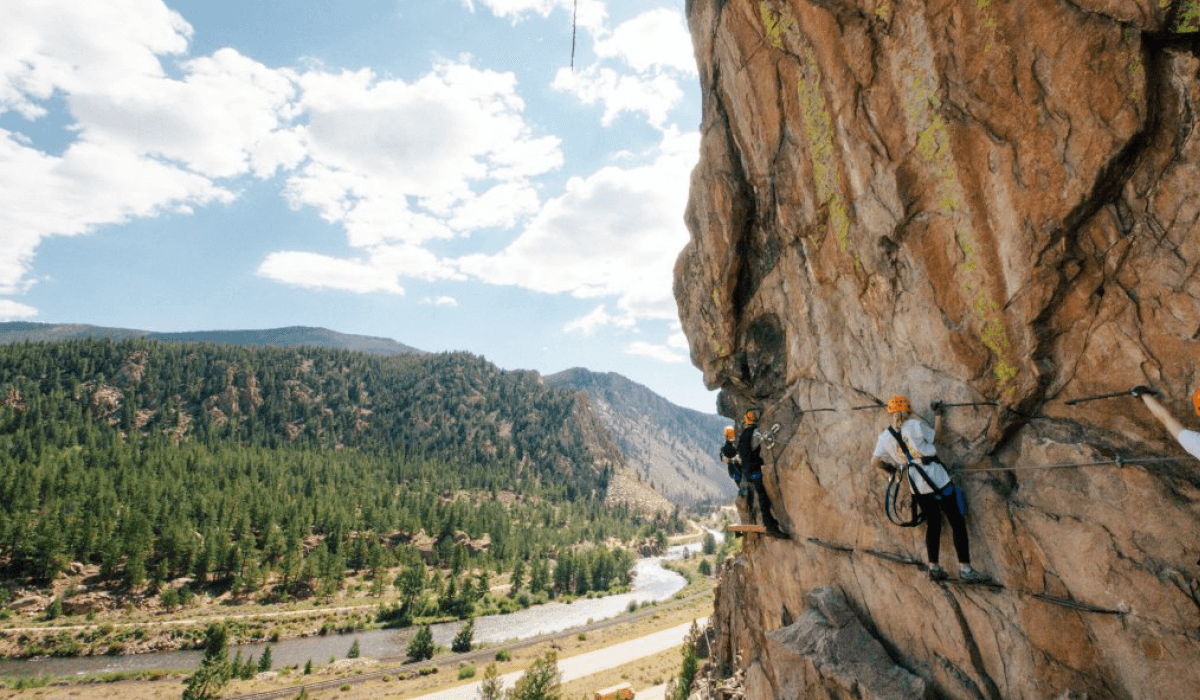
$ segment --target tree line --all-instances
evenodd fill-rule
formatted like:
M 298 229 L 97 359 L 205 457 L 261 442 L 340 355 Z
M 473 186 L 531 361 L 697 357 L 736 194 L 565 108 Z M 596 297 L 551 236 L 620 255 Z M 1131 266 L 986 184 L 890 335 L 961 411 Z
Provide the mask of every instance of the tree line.
M 336 591 L 348 572 L 365 571 L 383 587 L 382 575 L 388 568 L 426 566 L 447 570 L 438 590 L 480 585 L 464 571 L 510 572 L 527 590 L 579 594 L 621 585 L 632 557 L 623 558 L 603 547 L 575 552 L 572 545 L 644 537 L 658 526 L 621 507 L 603 506 L 609 472 L 595 467 L 572 415 L 575 396 L 543 386 L 534 373 L 504 371 L 468 353 L 382 357 L 325 349 L 291 349 L 96 340 L 0 345 L 0 572 L 41 581 L 53 579 L 70 561 L 98 565 L 103 579 L 131 588 L 190 578 L 188 589 L 167 588 L 169 604 L 182 604 L 201 586 L 225 586 L 240 591 L 256 591 L 269 582 L 278 597 Z M 416 532 L 432 537 L 432 549 L 417 549 Z M 664 522 L 679 529 L 677 517 Z

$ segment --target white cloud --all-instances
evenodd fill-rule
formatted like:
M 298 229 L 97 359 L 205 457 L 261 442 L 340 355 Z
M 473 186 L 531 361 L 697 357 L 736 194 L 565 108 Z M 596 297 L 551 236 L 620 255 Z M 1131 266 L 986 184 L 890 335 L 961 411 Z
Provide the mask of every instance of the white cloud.
M 513 243 L 496 255 L 471 255 L 457 260 L 460 270 L 490 283 L 516 286 L 546 293 L 567 293 L 580 298 L 615 296 L 621 315 L 636 319 L 652 318 L 673 319 L 678 315 L 671 288 L 674 262 L 688 236 L 683 220 L 690 174 L 698 155 L 698 133 L 682 135 L 670 131 L 664 135 L 657 158 L 649 164 L 627 168 L 606 167 L 587 178 L 571 178 L 563 195 L 548 202 Z
M 615 316 L 609 314 L 605 305 L 601 304 L 588 314 L 570 322 L 564 327 L 565 331 L 571 333 L 580 333 L 586 336 L 591 336 L 601 327 L 612 324 L 622 328 L 635 328 L 637 319 L 633 315 L 628 313 Z
M 625 350 L 627 354 L 645 357 L 656 360 L 669 363 L 681 363 L 686 361 L 686 357 L 674 351 L 667 345 L 659 345 L 648 343 L 641 341 L 636 341 L 627 346 Z
M 0 6 L 0 112 L 12 109 L 29 118 L 45 115 L 46 109 L 40 102 L 49 98 L 57 91 L 70 95 L 100 90 L 107 86 L 136 83 L 149 78 L 161 78 L 164 74 L 157 56 L 184 53 L 193 30 L 180 15 L 158 0 L 113 0 L 100 3 L 81 3 L 74 0 L 6 0 Z
M 405 290 L 398 284 L 396 273 L 360 261 L 335 258 L 323 255 L 298 251 L 284 251 L 270 254 L 259 267 L 258 273 L 264 277 L 296 286 L 313 289 L 333 289 L 358 293 L 383 292 L 403 295 Z
M 594 52 L 601 62 L 578 70 L 559 69 L 552 84 L 553 89 L 571 94 L 586 105 L 602 103 L 604 107 L 602 122 L 605 126 L 611 125 L 622 113 L 641 114 L 655 127 L 662 128 L 670 112 L 683 100 L 684 93 L 678 82 L 680 78 L 694 79 L 696 68 L 691 38 L 680 11 L 668 8 L 659 8 L 644 12 L 622 23 L 610 32 L 601 27 L 592 32 Z
M 601 123 L 608 127 L 623 112 L 644 114 L 651 124 L 661 128 L 665 123 L 669 113 L 683 97 L 683 92 L 675 79 L 665 74 L 647 76 L 624 74 L 609 68 L 590 66 L 582 71 L 574 71 L 564 68 L 558 71 L 552 85 L 553 89 L 570 93 L 583 103 L 590 105 L 601 101 L 605 107 Z
M 270 175 L 277 166 L 294 167 L 302 155 L 297 133 L 291 129 L 280 131 L 281 121 L 289 112 L 296 88 L 288 72 L 272 70 L 226 47 L 209 56 L 182 62 L 183 80 L 153 75 L 130 76 L 110 84 L 82 87 L 74 91 L 69 99 L 83 138 L 112 149 L 167 158 L 208 177 L 225 178 L 249 173 L 253 162 L 259 163 L 260 175 Z M 258 153 L 260 145 L 272 155 Z
M 10 321 L 34 317 L 37 315 L 37 310 L 33 307 L 7 299 L 0 299 L 0 321 Z
M 607 18 L 606 3 L 602 0 L 479 0 L 482 4 L 490 9 L 494 15 L 504 18 L 510 18 L 514 24 L 533 14 L 546 18 L 556 9 L 561 9 L 575 18 L 577 26 L 595 31 L 602 29 Z M 469 8 L 473 11 L 471 0 L 465 0 Z
M 643 13 L 619 25 L 609 36 L 598 39 L 595 44 L 595 53 L 602 58 L 619 58 L 639 73 L 643 73 L 665 68 L 692 75 L 697 73 L 691 36 L 679 11 L 666 8 L 657 8 Z
M 205 178 L 126 150 L 109 148 L 86 141 L 73 143 L 61 156 L 48 155 L 23 144 L 10 132 L 0 130 L 0 232 L 0 294 L 10 294 L 23 287 L 29 264 L 41 239 L 53 235 L 76 235 L 90 232 L 100 226 L 158 214 L 171 209 L 186 210 L 187 206 L 230 201 L 234 195 Z
M 429 305 L 453 307 L 458 307 L 458 301 L 454 297 L 446 296 L 438 296 L 436 297 L 425 297 L 422 299 L 422 303 Z
M 293 167 L 303 156 L 297 134 L 287 125 L 294 88 L 290 73 L 270 70 L 230 49 L 178 64 L 180 78 L 170 78 L 159 57 L 182 55 L 193 31 L 183 18 L 158 0 L 117 0 L 101 3 L 80 3 L 69 0 L 8 0 L 0 5 L 0 113 L 14 111 L 33 121 L 48 116 L 52 97 L 61 96 L 74 120 L 63 131 L 69 142 L 59 153 L 49 152 L 21 133 L 0 131 L 0 295 L 23 287 L 36 248 L 47 236 L 89 233 L 107 225 L 233 199 L 233 192 L 217 180 L 252 173 L 265 177 L 280 167 Z
M 444 62 L 415 82 L 379 78 L 370 70 L 336 73 L 313 71 L 298 77 L 302 91 L 299 106 L 309 118 L 302 132 L 310 160 L 287 180 L 286 196 L 291 207 L 313 206 L 322 218 L 345 228 L 348 244 L 368 256 L 370 269 L 389 278 L 455 279 L 463 276 L 425 247 L 431 241 L 462 237 L 482 228 L 513 226 L 536 211 L 541 203 L 532 178 L 562 166 L 559 138 L 535 135 L 523 116 L 524 104 L 517 93 L 515 75 L 475 68 L 464 62 Z M 324 287 L 359 290 L 358 280 L 340 274 L 340 266 L 333 266 L 322 278 Z M 274 274 L 264 263 L 263 275 L 296 283 L 290 276 Z

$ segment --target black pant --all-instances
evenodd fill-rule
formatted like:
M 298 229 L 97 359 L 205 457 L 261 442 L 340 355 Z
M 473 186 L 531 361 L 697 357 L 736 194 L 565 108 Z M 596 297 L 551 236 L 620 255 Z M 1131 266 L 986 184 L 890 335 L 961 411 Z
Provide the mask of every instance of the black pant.
M 964 514 L 958 499 L 957 491 L 953 490 L 949 495 L 944 495 L 940 500 L 933 494 L 916 494 L 915 498 L 926 519 L 926 545 L 929 564 L 938 564 L 942 523 L 941 518 L 943 512 L 951 525 L 954 546 L 960 564 L 969 564 L 970 560 L 969 546 Z
M 779 529 L 777 520 L 773 516 L 769 500 L 760 474 L 758 479 L 746 479 L 751 487 L 748 497 L 748 509 L 753 519 L 755 501 L 757 500 L 758 509 L 762 515 L 762 524 L 770 530 L 775 530 Z

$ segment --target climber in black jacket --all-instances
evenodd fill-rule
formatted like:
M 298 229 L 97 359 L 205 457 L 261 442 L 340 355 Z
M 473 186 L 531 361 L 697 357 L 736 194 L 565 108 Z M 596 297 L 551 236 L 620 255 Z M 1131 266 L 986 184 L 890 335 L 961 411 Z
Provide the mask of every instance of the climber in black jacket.
M 770 535 L 786 537 L 772 513 L 771 505 L 762 481 L 762 467 L 764 462 L 761 453 L 761 436 L 756 433 L 759 417 L 758 409 L 752 409 L 747 411 L 743 428 L 738 440 L 738 450 L 743 478 L 750 483 L 752 489 L 748 498 L 750 502 L 750 512 L 753 513 L 754 494 L 756 495 L 758 508 L 762 515 L 762 523 Z

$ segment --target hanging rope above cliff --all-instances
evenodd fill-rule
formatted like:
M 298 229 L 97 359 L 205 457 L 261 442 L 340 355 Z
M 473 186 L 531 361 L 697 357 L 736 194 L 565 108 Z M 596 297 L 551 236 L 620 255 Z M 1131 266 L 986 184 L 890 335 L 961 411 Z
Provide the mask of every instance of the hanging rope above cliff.
M 577 13 L 578 4 L 578 0 L 574 0 L 572 27 L 572 37 L 571 52 L 570 66 L 573 71 L 574 60 L 576 48 Z

